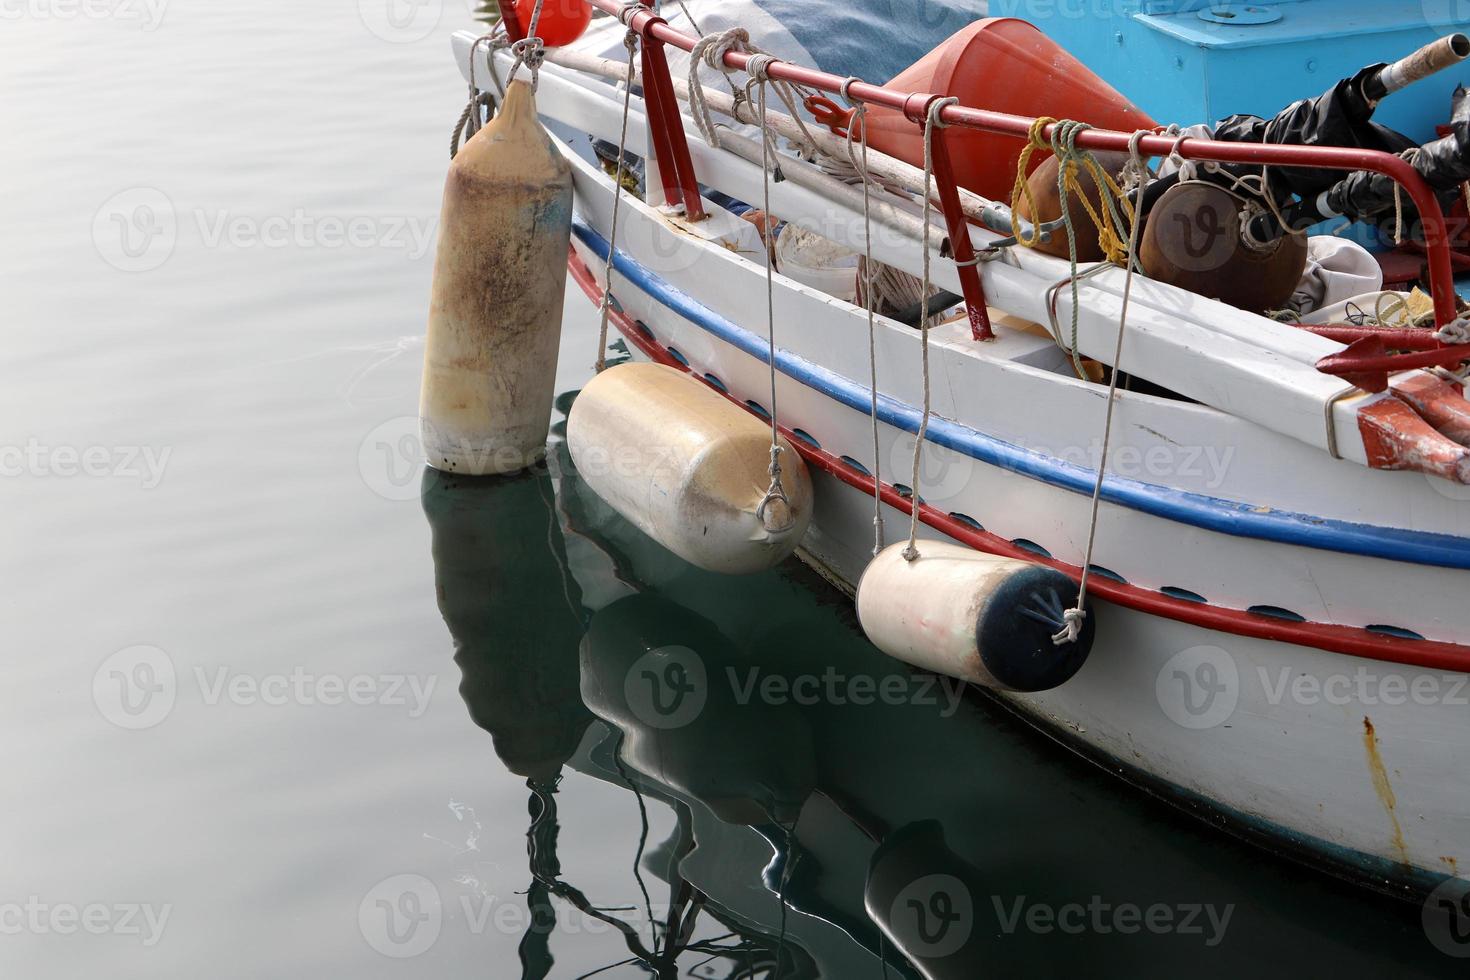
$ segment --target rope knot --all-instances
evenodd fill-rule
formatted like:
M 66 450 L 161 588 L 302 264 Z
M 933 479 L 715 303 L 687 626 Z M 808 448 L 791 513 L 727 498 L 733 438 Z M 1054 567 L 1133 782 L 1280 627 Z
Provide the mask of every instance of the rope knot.
M 1079 607 L 1068 609 L 1063 613 L 1064 625 L 1062 629 L 1052 636 L 1052 642 L 1059 647 L 1075 642 L 1081 635 L 1082 629 L 1087 613 Z
M 738 70 L 724 63 L 726 56 L 731 53 L 757 54 L 760 50 L 751 44 L 748 31 L 739 27 L 733 27 L 721 32 L 705 35 L 691 48 L 688 81 L 690 111 L 700 133 L 712 147 L 719 148 L 721 144 L 717 129 L 712 117 L 700 72 L 702 65 L 722 73 L 728 78 Z M 731 83 L 731 91 L 735 100 L 734 113 L 736 119 L 740 118 L 741 92 Z
M 745 67 L 746 73 L 753 79 L 759 82 L 766 82 L 771 81 L 769 70 L 772 65 L 779 60 L 773 56 L 765 53 L 757 52 L 751 56 Z
M 1459 318 L 1437 331 L 1434 337 L 1444 343 L 1455 345 L 1461 345 L 1470 343 L 1470 321 L 1465 318 Z
M 745 28 L 733 27 L 722 32 L 702 37 L 691 53 L 691 60 L 699 61 L 711 68 L 726 74 L 732 74 L 738 70 L 725 64 L 725 57 L 731 53 L 747 53 L 756 50 L 751 46 L 749 33 Z
M 640 0 L 624 0 L 622 8 L 618 14 L 618 18 L 621 23 L 631 28 L 631 22 L 634 15 L 639 12 L 648 9 Z
M 935 99 L 930 105 L 927 112 L 927 124 L 933 128 L 948 128 L 949 124 L 942 119 L 942 112 L 950 106 L 960 104 L 961 100 L 957 97 L 951 97 Z
M 531 36 L 515 42 L 510 47 L 516 59 L 511 71 L 510 77 L 513 82 L 523 64 L 531 71 L 531 83 L 533 90 L 539 86 L 539 72 L 545 60 L 545 43 L 539 36 Z
M 795 515 L 781 478 L 782 473 L 778 457 L 785 449 L 773 440 L 770 450 L 771 461 L 768 470 L 771 480 L 770 485 L 756 512 L 766 530 L 771 533 L 782 533 L 795 525 Z M 775 518 L 767 518 L 768 510 L 772 504 L 778 502 L 783 505 L 783 512 Z

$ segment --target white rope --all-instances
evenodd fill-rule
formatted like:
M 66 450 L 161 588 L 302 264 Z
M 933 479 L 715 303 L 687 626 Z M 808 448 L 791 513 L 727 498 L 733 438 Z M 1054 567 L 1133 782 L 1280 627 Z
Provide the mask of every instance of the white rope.
M 1074 642 L 1080 637 L 1086 616 L 1086 600 L 1100 510 L 1100 498 L 1107 467 L 1119 382 L 1122 375 L 1121 362 L 1125 335 L 1126 321 L 1135 269 L 1139 231 L 1143 222 L 1136 210 L 1129 237 L 1125 279 L 1109 389 L 1101 454 L 1092 495 L 1089 531 L 1076 605 L 1063 613 L 1064 625 L 1052 638 L 1054 645 L 1061 646 Z M 1147 175 L 1147 164 L 1138 142 L 1149 132 L 1141 130 L 1134 133 L 1129 142 L 1129 159 L 1125 181 L 1139 187 Z
M 1403 220 L 1402 187 L 1398 181 L 1393 181 L 1393 197 L 1395 217 L 1393 239 L 1396 246 L 1403 244 Z M 1400 156 L 1412 165 L 1418 154 L 1418 147 L 1412 147 L 1405 150 Z
M 1223 179 L 1229 186 L 1216 179 L 1208 182 L 1228 192 L 1245 206 L 1242 211 L 1242 223 L 1247 227 L 1257 214 L 1269 211 L 1286 234 L 1305 238 L 1308 230 L 1292 228 L 1275 197 L 1269 181 L 1269 165 L 1262 165 L 1260 173 L 1239 176 L 1217 161 L 1201 161 L 1185 160 L 1180 153 L 1180 145 L 1187 139 L 1194 138 L 1190 132 L 1182 132 L 1177 124 L 1171 124 L 1156 134 L 1176 137 L 1174 144 L 1166 158 L 1167 163 L 1177 169 L 1179 183 L 1185 183 L 1200 180 L 1200 173 Z M 1268 243 L 1254 243 L 1258 249 Z M 1247 245 L 1254 241 L 1247 237 Z
M 531 21 L 524 38 L 511 45 L 511 51 L 516 57 L 510 73 L 510 80 L 514 81 L 523 63 L 531 70 L 531 83 L 533 90 L 539 86 L 539 71 L 545 59 L 545 43 L 538 35 L 539 23 L 546 0 L 536 0 Z
M 746 67 L 747 73 L 755 74 L 757 61 L 760 74 L 770 82 L 783 101 L 802 134 L 803 139 L 799 146 L 799 151 L 802 157 L 809 161 L 815 160 L 818 154 L 818 143 L 802 116 L 801 102 L 797 97 L 797 88 L 792 83 L 770 80 L 768 73 L 770 65 L 779 59 L 764 53 L 757 53 Z M 764 118 L 761 126 L 765 128 Z
M 1470 343 L 1470 320 L 1459 318 L 1434 333 L 1435 338 L 1444 343 L 1457 346 Z
M 488 42 L 491 47 L 489 62 L 492 67 L 492 75 L 500 88 L 498 76 L 493 70 L 494 49 L 504 44 L 504 35 L 495 30 L 477 38 L 472 44 L 469 55 L 468 102 L 456 123 L 450 140 L 450 159 L 456 157 L 460 148 L 462 138 L 466 141 L 474 136 L 483 126 L 481 110 L 489 107 L 493 118 L 496 103 L 495 96 L 479 89 L 476 76 L 476 57 L 481 45 Z
M 751 46 L 748 30 L 738 27 L 732 27 L 722 32 L 702 37 L 691 50 L 688 83 L 688 99 L 691 112 L 699 131 L 709 145 L 718 149 L 721 145 L 700 74 L 701 64 L 729 76 L 738 70 L 725 65 L 726 54 L 737 52 L 754 54 L 758 50 Z
M 1176 137 L 1174 143 L 1166 157 L 1166 161 L 1176 168 L 1181 182 L 1191 181 L 1197 179 L 1197 165 L 1195 161 L 1183 158 L 1180 152 L 1181 144 L 1187 139 L 1191 138 L 1190 134 L 1182 132 L 1178 123 L 1168 125 L 1159 135 Z
M 800 155 L 810 162 L 818 157 L 818 143 L 802 117 L 797 85 L 770 78 L 769 69 L 778 59 L 749 42 L 749 32 L 736 26 L 721 32 L 702 37 L 691 50 L 688 83 L 690 109 L 700 133 L 709 144 L 717 148 L 721 145 L 704 89 L 700 68 L 703 64 L 724 74 L 727 79 L 738 70 L 727 65 L 724 60 L 729 53 L 741 53 L 750 56 L 744 69 L 754 83 L 757 79 L 774 88 L 802 135 L 801 140 L 792 140 L 798 145 Z M 773 133 L 763 117 L 759 124 L 773 142 L 779 142 L 779 135 Z M 739 104 L 742 94 L 731 85 L 736 104 L 733 115 L 739 119 Z M 749 100 L 749 84 L 744 97 Z
M 873 530 L 874 536 L 873 555 L 877 556 L 882 551 L 884 542 L 884 526 L 881 507 L 881 456 L 879 432 L 875 312 L 875 263 L 872 252 L 871 193 L 868 164 L 867 104 L 854 102 L 850 94 L 850 86 L 856 80 L 850 77 L 843 87 L 842 96 L 855 111 L 848 124 L 847 149 L 849 160 L 862 181 L 865 255 L 859 271 L 862 278 L 864 304 L 867 316 L 871 403 L 870 408 L 873 472 Z M 854 136 L 861 130 L 861 161 L 854 151 Z
M 702 35 L 704 34 L 703 30 L 690 12 L 684 0 L 677 0 L 678 6 L 697 34 Z
M 616 253 L 621 202 L 625 192 L 623 181 L 629 122 L 631 93 L 635 76 L 635 59 L 639 38 L 636 32 L 628 30 L 624 42 L 628 53 L 627 70 L 625 79 L 621 134 L 614 176 L 614 190 L 615 196 L 604 280 L 605 284 L 600 312 L 600 325 L 597 356 L 594 367 L 595 372 L 599 374 L 605 370 L 613 283 L 615 272 L 614 257 Z
M 779 534 L 795 525 L 795 516 L 781 480 L 780 455 L 783 449 L 780 443 L 777 402 L 776 345 L 775 335 L 773 250 L 768 243 L 762 250 L 765 254 L 768 316 L 768 364 L 769 368 L 771 441 L 769 474 L 771 482 L 757 510 L 757 515 L 768 532 Z M 768 55 L 754 55 L 746 68 L 757 90 L 757 105 L 762 133 L 763 209 L 765 215 L 771 215 L 770 189 L 774 152 L 767 122 L 767 87 L 770 79 L 766 73 L 772 60 Z M 768 507 L 778 501 L 785 505 L 784 519 L 767 519 Z
M 922 449 L 926 438 L 931 412 L 931 380 L 929 360 L 930 294 L 932 283 L 931 268 L 932 196 L 933 174 L 933 146 L 934 128 L 946 126 L 939 117 L 946 106 L 960 103 L 957 97 L 936 99 L 930 106 L 926 118 L 924 132 L 924 192 L 922 257 L 923 261 L 923 293 L 921 319 L 921 358 L 923 393 L 923 414 L 914 449 L 910 490 L 911 496 L 911 515 L 909 541 L 903 553 L 904 560 L 912 562 L 918 558 L 917 539 L 920 510 L 920 496 L 919 479 Z

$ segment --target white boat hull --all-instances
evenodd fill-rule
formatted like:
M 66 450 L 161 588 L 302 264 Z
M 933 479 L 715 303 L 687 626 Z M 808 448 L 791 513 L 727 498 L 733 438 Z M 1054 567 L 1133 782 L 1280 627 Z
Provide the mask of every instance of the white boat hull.
M 1238 831 L 1305 857 L 1319 867 L 1400 893 L 1423 894 L 1447 878 L 1470 873 L 1470 786 L 1461 775 L 1461 756 L 1470 745 L 1470 678 L 1463 672 L 1390 663 L 1211 629 L 1100 602 L 1094 651 L 1083 671 L 1061 688 L 1044 694 L 1003 696 L 1019 711 L 1094 759 Z M 1390 608 L 1421 633 L 1449 638 L 1463 632 L 1463 612 L 1450 601 L 1464 571 L 1232 536 L 1105 504 L 1095 561 L 1135 582 L 1158 588 L 1171 584 L 1243 607 L 1257 600 L 1324 622 L 1365 626 L 1382 622 Z M 1003 537 L 1037 543 L 1057 558 L 1079 564 L 1086 541 L 1087 497 L 938 446 L 928 446 L 920 496 L 941 509 L 971 516 Z M 651 331 L 653 342 L 744 401 L 769 402 L 767 364 L 623 278 L 613 282 L 619 308 Z M 764 335 L 763 311 L 734 256 L 717 272 L 706 264 L 714 255 L 668 263 L 670 225 L 625 201 L 619 246 L 634 262 L 665 266 L 656 276 L 718 317 L 722 303 L 752 334 Z M 866 360 L 866 322 L 862 312 L 786 280 L 777 280 L 778 345 L 841 373 Z M 830 580 L 851 591 L 870 557 L 873 541 L 873 497 L 828 473 L 816 474 L 817 511 L 802 551 Z M 784 374 L 778 376 L 779 418 L 828 449 L 873 468 L 869 417 Z M 966 394 L 996 404 L 997 392 L 956 390 L 941 371 L 934 405 L 940 415 L 1044 428 L 1047 416 L 1022 410 L 999 417 L 967 404 Z M 602 285 L 603 257 L 588 242 L 609 227 L 608 198 L 579 198 L 584 222 L 574 249 Z M 914 346 L 903 336 L 879 339 L 883 390 L 907 394 L 918 371 L 904 356 Z M 882 423 L 878 464 L 884 481 L 905 481 L 913 434 Z M 1422 476 L 1371 472 L 1342 464 L 1339 471 L 1448 500 Z M 1136 438 L 1152 428 L 1137 418 L 1126 429 L 1141 458 L 1161 442 L 1173 442 L 1176 469 L 1192 451 L 1155 430 L 1153 447 Z M 882 512 L 889 540 L 907 533 L 909 515 L 884 504 Z M 1089 394 L 1090 416 L 1073 421 L 1085 434 L 1098 427 L 1101 404 Z M 1284 451 L 1272 434 L 1257 432 L 1252 454 Z M 628 346 L 641 358 L 649 338 L 635 330 Z M 921 526 L 921 538 L 942 539 L 940 532 Z M 1395 601 L 1384 604 L 1385 583 L 1391 583 Z M 1217 479 L 1201 462 L 1201 480 Z M 1195 406 L 1174 406 L 1186 418 Z M 584 167 L 578 181 L 596 178 Z
M 1470 739 L 1470 609 L 1461 598 L 1470 568 L 1470 489 L 1420 474 L 1369 469 L 1356 413 L 1373 399 L 1338 399 L 1342 385 L 1311 366 L 1337 345 L 1157 284 L 1142 282 L 1130 310 L 1124 368 L 1171 385 L 1190 400 L 1120 393 L 1093 555 L 1097 634 L 1090 662 L 1066 685 L 1041 695 L 1004 694 L 1007 704 L 1108 768 L 1318 867 L 1401 894 L 1424 894 L 1448 879 L 1470 879 L 1470 785 L 1461 774 Z M 963 322 L 931 331 L 932 413 L 919 484 L 924 539 L 945 537 L 1078 569 L 1085 560 L 1107 389 L 1074 378 L 1053 336 L 1003 327 L 995 341 L 979 345 Z M 872 473 L 888 486 L 880 512 L 889 541 L 907 534 L 909 467 L 924 397 L 918 331 L 881 319 L 874 335 L 876 379 L 871 379 L 865 312 L 778 275 L 773 289 L 778 420 L 814 465 L 816 508 L 803 553 L 835 583 L 851 591 L 874 550 Z M 765 272 L 758 248 L 742 254 L 738 236 L 683 227 L 656 207 L 625 194 L 616 241 L 615 321 L 635 356 L 679 363 L 757 413 L 770 408 Z M 573 270 L 593 297 L 606 286 L 614 184 L 596 165 L 574 160 L 577 201 Z M 578 131 L 617 141 L 622 107 L 611 89 L 545 67 L 539 97 L 543 113 Z M 1023 254 L 982 269 L 990 300 L 1018 317 L 1045 320 L 1045 288 L 1066 273 L 1053 258 Z M 787 180 L 770 187 L 773 211 L 851 244 L 862 217 Z M 1079 347 L 1111 351 L 1118 326 L 1118 278 L 1109 271 L 1081 290 Z M 760 199 L 761 169 L 691 138 L 690 147 L 701 180 L 746 200 Z M 875 257 L 912 273 L 923 265 L 916 242 L 888 231 L 874 236 Z M 640 99 L 627 127 L 632 151 L 651 159 Z M 958 290 L 954 263 L 935 263 L 936 285 Z M 455 39 L 463 70 L 473 37 Z M 869 401 L 873 387 L 881 394 L 875 429 Z

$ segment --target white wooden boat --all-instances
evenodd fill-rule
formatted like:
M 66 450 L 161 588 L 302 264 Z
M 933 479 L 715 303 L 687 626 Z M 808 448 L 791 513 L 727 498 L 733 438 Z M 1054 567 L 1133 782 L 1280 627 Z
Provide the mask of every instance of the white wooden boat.
M 1405 464 L 1376 443 L 1374 419 L 1400 406 L 1392 390 L 1371 395 L 1316 367 L 1344 345 L 1153 281 L 1134 281 L 1121 369 L 1175 392 L 1175 397 L 1119 391 L 1093 556 L 1096 640 L 1086 667 L 1065 685 L 1046 693 L 1001 695 L 1030 721 L 1116 772 L 1240 833 L 1330 872 L 1404 895 L 1423 895 L 1451 880 L 1470 881 L 1470 788 L 1460 759 L 1470 747 L 1470 610 L 1459 591 L 1470 583 L 1470 488 L 1445 476 L 1380 466 Z M 1077 577 L 1085 560 L 1108 388 L 1077 378 L 1047 323 L 1072 317 L 1066 262 L 1017 248 L 979 268 L 997 337 L 978 342 L 964 318 L 931 331 L 932 412 L 918 494 L 922 536 L 1051 565 Z M 904 485 L 923 405 L 920 333 L 880 317 L 876 331 L 878 452 L 874 455 L 866 310 L 777 274 L 774 291 L 778 419 L 816 476 L 817 508 L 801 554 L 838 586 L 853 591 L 873 553 L 874 473 L 890 542 L 906 533 L 915 491 Z M 612 261 L 613 323 L 634 357 L 684 368 L 748 410 L 765 416 L 769 399 L 765 263 L 747 224 L 706 200 L 707 220 L 685 222 L 649 177 L 649 200 L 623 194 L 615 248 L 610 247 L 616 187 L 603 168 L 562 144 L 573 165 L 577 207 L 570 275 L 600 304 Z M 623 93 L 601 77 L 547 63 L 541 70 L 537 105 L 554 129 L 618 143 L 623 123 Z M 771 211 L 861 252 L 864 216 L 851 200 L 787 180 L 769 185 Z M 1077 349 L 1112 363 L 1125 273 L 1111 268 L 1080 285 Z M 767 184 L 762 168 L 728 149 L 711 148 L 684 119 L 690 158 L 701 185 L 745 201 L 759 201 Z M 885 223 L 870 245 L 875 259 L 919 276 L 925 263 L 913 229 L 919 208 L 895 197 L 883 202 L 911 220 Z M 511 62 L 462 33 L 453 40 L 461 70 L 484 81 Z M 635 93 L 627 121 L 629 152 L 657 160 L 649 106 Z M 941 288 L 964 294 L 958 265 L 937 253 L 932 278 Z M 972 225 L 977 247 L 998 236 Z M 1427 374 L 1395 373 L 1396 387 Z

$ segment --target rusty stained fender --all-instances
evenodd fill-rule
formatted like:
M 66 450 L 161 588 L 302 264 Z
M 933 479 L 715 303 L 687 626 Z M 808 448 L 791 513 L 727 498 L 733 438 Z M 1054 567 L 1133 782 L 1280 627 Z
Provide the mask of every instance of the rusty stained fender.
M 536 461 L 544 450 L 552 410 L 565 286 L 565 257 L 569 248 L 573 197 L 571 169 L 537 119 L 534 93 L 525 81 L 512 83 L 498 115 L 467 142 L 450 165 L 446 183 L 431 297 L 420 411 L 425 456 L 435 469 L 478 475 L 515 472 Z

